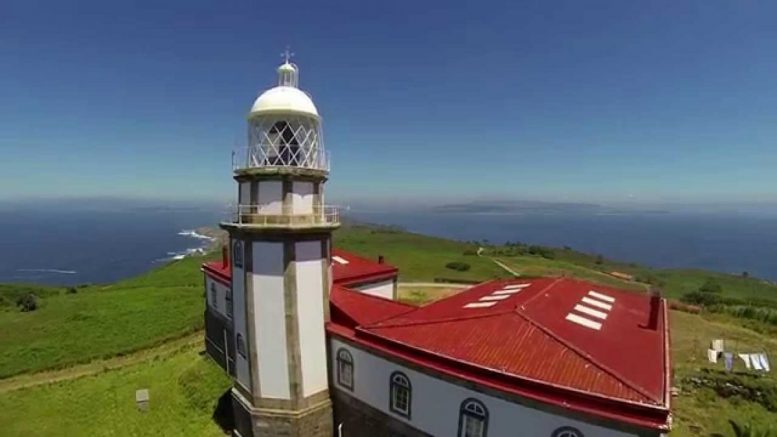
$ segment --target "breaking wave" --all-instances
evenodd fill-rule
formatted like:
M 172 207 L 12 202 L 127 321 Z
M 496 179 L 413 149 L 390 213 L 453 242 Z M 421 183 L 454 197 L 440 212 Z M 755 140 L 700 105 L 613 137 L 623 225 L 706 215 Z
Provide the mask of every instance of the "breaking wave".
M 77 271 L 69 270 L 54 269 L 36 268 L 26 268 L 24 269 L 16 269 L 17 272 L 40 273 L 46 273 L 67 274 L 77 274 Z

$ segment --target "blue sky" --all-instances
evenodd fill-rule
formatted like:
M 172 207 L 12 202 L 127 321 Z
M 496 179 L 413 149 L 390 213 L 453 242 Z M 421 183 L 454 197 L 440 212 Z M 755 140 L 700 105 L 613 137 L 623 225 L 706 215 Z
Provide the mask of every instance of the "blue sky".
M 0 6 L 0 199 L 96 196 L 225 201 L 235 197 L 229 168 L 231 148 L 245 141 L 245 114 L 259 91 L 273 85 L 280 52 L 290 44 L 301 69 L 301 87 L 311 93 L 324 118 L 326 142 L 334 160 L 329 195 L 340 202 L 371 199 L 382 202 L 503 198 L 609 202 L 777 202 L 777 2 L 664 1 L 474 2 L 247 2 L 243 1 L 117 2 L 10 1 Z

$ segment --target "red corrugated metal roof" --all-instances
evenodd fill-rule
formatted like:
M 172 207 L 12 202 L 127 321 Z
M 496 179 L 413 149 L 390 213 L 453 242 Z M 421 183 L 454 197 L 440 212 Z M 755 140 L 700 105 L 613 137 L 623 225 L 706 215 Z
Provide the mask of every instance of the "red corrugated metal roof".
M 202 270 L 207 274 L 217 280 L 224 283 L 229 286 L 231 283 L 231 269 L 229 264 L 225 265 L 223 261 L 211 261 L 213 262 L 202 263 Z
M 331 319 L 335 322 L 353 328 L 360 325 L 366 325 L 374 323 L 415 310 L 417 307 L 399 302 L 351 290 L 338 285 L 333 285 L 330 294 Z
M 391 265 L 367 259 L 335 248 L 332 251 L 332 262 L 333 282 L 348 286 L 394 278 L 398 274 L 398 269 Z
M 457 376 L 567 407 L 654 428 L 665 428 L 668 420 L 668 359 L 665 304 L 662 300 L 657 329 L 646 329 L 650 308 L 650 297 L 565 278 L 545 279 L 497 281 L 486 283 L 418 309 L 344 331 L 331 325 L 330 332 L 351 337 L 366 344 Z M 583 325 L 566 319 L 570 313 L 584 319 Z M 506 287 L 516 284 L 530 284 L 516 292 Z M 596 311 L 599 317 L 591 316 L 590 310 Z M 359 312 L 355 304 L 350 313 Z
M 398 272 L 397 268 L 391 265 L 370 260 L 338 249 L 333 249 L 332 256 L 332 273 L 334 283 L 350 286 L 355 286 L 367 283 L 388 279 L 392 279 L 396 277 Z M 229 265 L 223 267 L 223 261 L 214 261 L 202 264 L 203 270 L 221 280 L 229 283 L 231 279 L 231 269 Z

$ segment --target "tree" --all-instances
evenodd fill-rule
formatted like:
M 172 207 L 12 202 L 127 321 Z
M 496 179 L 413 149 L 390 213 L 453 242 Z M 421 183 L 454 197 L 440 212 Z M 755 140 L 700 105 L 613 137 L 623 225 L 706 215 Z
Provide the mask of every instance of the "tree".
M 706 281 L 699 289 L 700 292 L 709 293 L 720 293 L 723 291 L 721 286 L 715 279 L 709 278 Z
M 749 278 L 749 276 L 750 276 L 748 271 L 744 271 L 741 273 L 741 277 L 744 278 Z

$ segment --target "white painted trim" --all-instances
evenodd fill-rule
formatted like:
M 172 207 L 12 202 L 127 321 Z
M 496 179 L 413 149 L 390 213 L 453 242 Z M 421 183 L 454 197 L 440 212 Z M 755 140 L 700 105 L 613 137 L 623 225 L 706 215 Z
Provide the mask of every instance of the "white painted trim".
M 577 315 L 572 313 L 570 313 L 566 316 L 566 320 L 594 330 L 600 330 L 602 325 L 602 324 Z
M 589 296 L 608 302 L 612 303 L 616 300 L 613 297 L 606 295 L 600 293 L 592 290 L 591 289 L 588 293 Z
M 610 304 L 604 303 L 600 301 L 592 299 L 588 297 L 583 297 L 581 300 L 582 302 L 608 311 L 612 309 L 612 305 Z
M 596 310 L 579 304 L 574 307 L 574 310 L 603 320 L 607 319 L 607 313 Z

